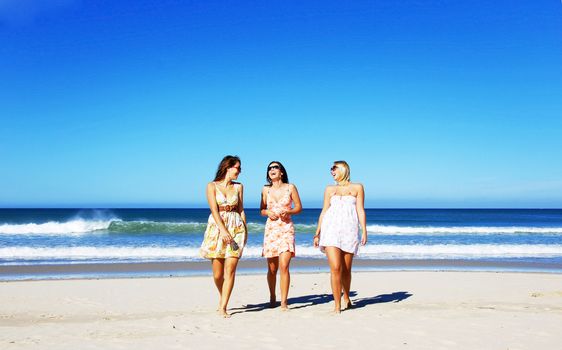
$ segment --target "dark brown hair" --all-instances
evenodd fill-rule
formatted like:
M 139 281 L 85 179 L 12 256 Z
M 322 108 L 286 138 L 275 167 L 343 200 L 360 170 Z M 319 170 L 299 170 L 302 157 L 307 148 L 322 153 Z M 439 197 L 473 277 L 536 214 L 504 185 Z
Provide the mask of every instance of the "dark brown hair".
M 282 174 L 281 179 L 282 183 L 289 183 L 288 176 L 286 171 L 284 167 L 281 162 L 277 161 L 273 161 L 269 163 L 269 164 L 266 171 L 266 181 L 269 183 L 265 186 L 271 186 L 272 184 L 272 182 L 269 176 L 269 167 L 273 164 L 278 164 L 281 172 L 282 172 Z
M 241 163 L 240 158 L 237 156 L 226 155 L 221 161 L 217 169 L 217 170 L 214 181 L 219 181 L 224 179 L 226 175 L 227 170 L 233 167 L 237 164 L 235 163 L 240 163 L 241 166 Z

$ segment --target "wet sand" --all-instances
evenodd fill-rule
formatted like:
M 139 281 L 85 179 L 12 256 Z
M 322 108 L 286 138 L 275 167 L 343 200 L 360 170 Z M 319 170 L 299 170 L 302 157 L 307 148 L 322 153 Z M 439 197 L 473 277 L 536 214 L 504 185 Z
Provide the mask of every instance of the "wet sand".
M 194 262 L 158 262 L 136 263 L 101 263 L 46 265 L 10 265 L 0 266 L 0 280 L 52 279 L 127 277 L 162 277 L 199 276 L 211 274 L 210 264 L 207 260 Z M 441 259 L 437 260 L 380 260 L 354 259 L 354 267 L 355 271 L 374 271 L 429 270 L 460 271 L 465 270 L 482 271 L 562 272 L 562 265 L 558 264 L 522 261 L 510 261 L 454 260 Z M 323 259 L 303 259 L 297 258 L 292 260 L 291 265 L 292 270 L 296 273 L 328 272 L 327 260 Z M 239 274 L 262 274 L 266 272 L 266 267 L 264 259 L 254 260 L 242 259 L 239 264 Z

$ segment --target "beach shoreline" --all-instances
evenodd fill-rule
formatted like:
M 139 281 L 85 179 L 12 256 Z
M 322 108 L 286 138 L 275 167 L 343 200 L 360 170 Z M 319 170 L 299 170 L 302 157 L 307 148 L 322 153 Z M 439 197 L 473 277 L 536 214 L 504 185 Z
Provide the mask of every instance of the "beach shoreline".
M 170 262 L 92 263 L 56 264 L 0 265 L 0 281 L 60 279 L 119 278 L 168 277 L 206 276 L 211 274 L 211 264 L 207 261 L 170 261 Z M 499 272 L 544 273 L 562 273 L 562 265 L 549 262 L 525 261 L 509 261 L 445 259 L 405 260 L 406 259 L 385 260 L 361 259 L 354 259 L 354 271 L 358 272 L 381 271 L 466 271 Z M 291 261 L 291 272 L 296 273 L 322 273 L 329 272 L 326 259 L 316 259 L 296 258 Z M 249 275 L 258 275 L 266 273 L 266 262 L 262 259 L 241 259 L 238 268 L 238 274 Z
M 344 347 L 361 349 L 365 348 L 466 349 L 556 349 L 562 340 L 559 330 L 562 320 L 562 274 L 422 271 L 380 271 L 354 273 L 351 296 L 356 307 L 337 316 L 329 314 L 333 306 L 328 273 L 300 273 L 292 275 L 288 313 L 267 307 L 268 293 L 266 280 L 262 275 L 238 275 L 229 307 L 232 317 L 226 320 L 216 315 L 217 292 L 209 276 L 32 281 L 16 281 L 0 283 L 0 297 L 3 301 L 0 313 L 0 346 L 5 349 L 60 348 L 124 348 L 151 349 L 156 346 L 166 348 L 212 349 L 226 344 L 235 349 L 257 348 L 274 349 L 285 347 L 332 349 Z

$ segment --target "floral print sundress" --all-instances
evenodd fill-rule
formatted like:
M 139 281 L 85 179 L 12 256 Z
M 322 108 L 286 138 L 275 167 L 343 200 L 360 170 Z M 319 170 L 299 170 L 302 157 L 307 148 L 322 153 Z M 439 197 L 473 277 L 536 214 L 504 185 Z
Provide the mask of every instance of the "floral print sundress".
M 292 256 L 295 256 L 295 231 L 293 223 L 289 215 L 284 221 L 281 217 L 276 220 L 267 219 L 265 227 L 262 256 L 269 258 L 272 257 L 277 257 L 284 252 L 291 252 Z M 278 200 L 274 200 L 270 194 L 270 188 L 267 192 L 267 209 L 276 213 L 278 213 L 282 210 L 290 210 L 292 205 L 291 190 L 290 185 L 286 185 L 286 190 Z
M 246 234 L 246 227 L 239 212 L 235 211 L 220 211 L 219 213 L 227 229 L 232 236 L 238 247 L 237 250 L 234 244 L 224 244 L 219 237 L 219 229 L 212 215 L 209 215 L 208 221 L 203 241 L 200 248 L 200 256 L 207 259 L 222 258 L 229 258 L 234 257 L 239 259 L 242 255 Z M 235 193 L 230 196 L 223 194 L 219 189 L 215 187 L 215 198 L 218 206 L 238 206 L 240 184 L 234 184 Z

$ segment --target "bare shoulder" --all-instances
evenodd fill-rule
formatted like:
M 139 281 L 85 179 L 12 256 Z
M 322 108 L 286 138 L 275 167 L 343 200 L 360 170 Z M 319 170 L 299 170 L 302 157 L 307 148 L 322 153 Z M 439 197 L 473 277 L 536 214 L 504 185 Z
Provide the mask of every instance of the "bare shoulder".
M 290 190 L 293 191 L 297 189 L 295 185 L 291 183 L 288 184 Z
M 327 185 L 325 189 L 325 193 L 329 193 L 332 194 L 336 192 L 337 188 L 337 186 L 335 185 Z
M 216 182 L 212 181 L 208 183 L 207 186 L 208 190 L 209 188 L 213 188 L 215 187 L 215 183 Z
M 362 183 L 352 183 L 351 186 L 354 190 L 354 191 L 359 192 L 364 192 L 364 187 Z
M 242 183 L 238 182 L 234 182 L 233 180 L 232 184 L 236 187 L 243 189 L 243 187 Z

